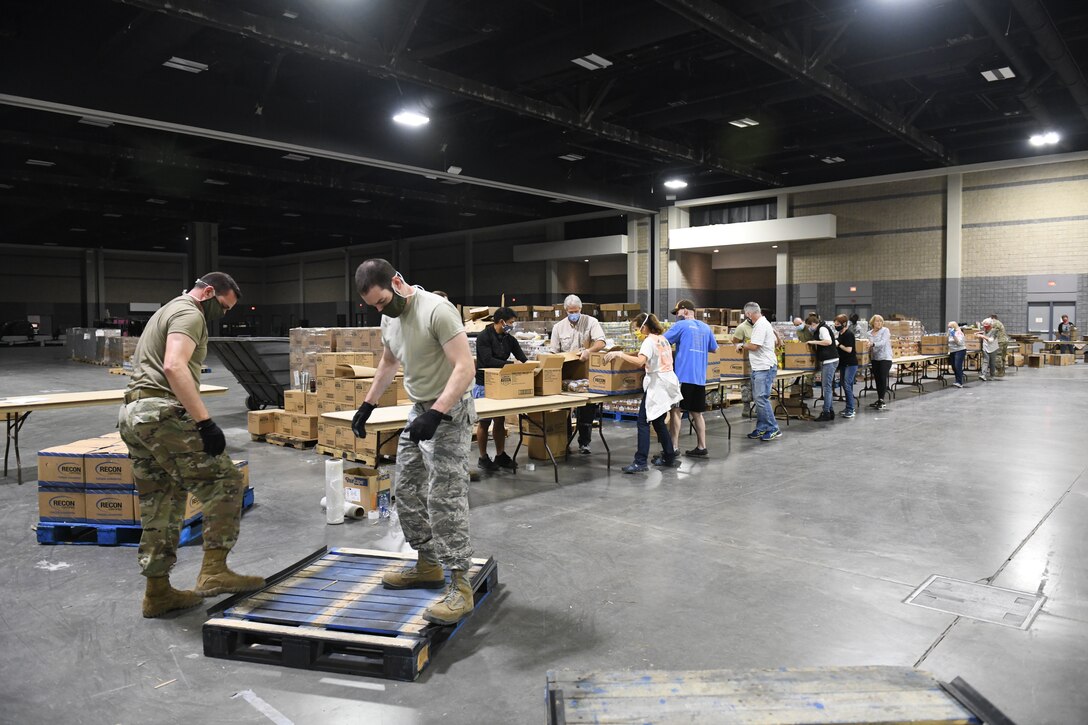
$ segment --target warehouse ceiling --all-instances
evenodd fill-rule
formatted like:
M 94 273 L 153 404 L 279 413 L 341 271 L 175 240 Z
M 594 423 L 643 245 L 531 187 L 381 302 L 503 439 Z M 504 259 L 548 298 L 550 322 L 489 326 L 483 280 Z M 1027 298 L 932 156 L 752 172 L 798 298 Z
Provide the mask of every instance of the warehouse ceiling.
M 1080 0 L 238 0 L 6 0 L 0 27 L 0 242 L 182 251 L 187 221 L 218 222 L 221 253 L 263 256 L 605 212 L 622 232 L 622 214 L 666 207 L 669 196 L 702 197 L 1088 148 L 1088 4 Z M 405 109 L 430 118 L 424 126 L 408 127 L 391 119 Z M 1061 136 L 1055 144 L 1033 147 L 1028 137 L 1052 131 Z M 671 193 L 662 184 L 675 177 L 688 187 Z

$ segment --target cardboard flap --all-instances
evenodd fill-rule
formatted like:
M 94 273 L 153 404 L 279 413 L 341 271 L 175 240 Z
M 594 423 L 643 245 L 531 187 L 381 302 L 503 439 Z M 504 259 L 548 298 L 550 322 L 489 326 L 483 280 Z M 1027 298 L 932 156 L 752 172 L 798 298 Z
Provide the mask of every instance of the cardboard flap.
M 506 373 L 534 372 L 539 368 L 539 364 L 535 360 L 530 362 L 522 363 L 511 363 L 506 365 L 501 368 L 501 372 Z
M 350 364 L 339 364 L 335 366 L 334 375 L 337 378 L 357 379 L 362 378 L 373 378 L 376 373 L 376 368 L 372 367 Z
M 569 360 L 574 359 L 578 359 L 578 355 L 574 353 L 552 354 L 542 353 L 538 354 L 537 361 L 543 369 L 562 368 L 563 364 Z

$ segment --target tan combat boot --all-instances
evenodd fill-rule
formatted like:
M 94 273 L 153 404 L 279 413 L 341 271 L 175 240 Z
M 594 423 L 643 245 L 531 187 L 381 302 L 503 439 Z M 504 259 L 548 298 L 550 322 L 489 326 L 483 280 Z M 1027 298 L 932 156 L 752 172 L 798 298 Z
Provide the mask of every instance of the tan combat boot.
M 417 563 L 413 566 L 407 567 L 398 572 L 385 574 L 382 579 L 383 587 L 390 589 L 442 589 L 445 585 L 445 575 L 443 567 L 435 560 L 428 555 L 420 552 L 417 557 Z
M 204 599 L 194 591 L 173 589 L 170 584 L 168 576 L 159 576 L 157 577 L 147 577 L 145 595 L 142 604 L 142 613 L 144 618 L 155 618 L 172 611 L 192 608 L 202 603 Z
M 254 591 L 264 586 L 265 582 L 264 578 L 255 576 L 246 576 L 235 573 L 227 567 L 226 560 L 229 550 L 225 549 L 205 549 L 201 570 L 196 581 L 195 592 L 202 596 L 209 597 L 224 593 L 236 593 Z
M 451 570 L 452 581 L 442 600 L 425 611 L 423 616 L 427 621 L 441 625 L 453 625 L 469 614 L 474 609 L 474 601 L 472 589 L 467 572 L 460 570 Z

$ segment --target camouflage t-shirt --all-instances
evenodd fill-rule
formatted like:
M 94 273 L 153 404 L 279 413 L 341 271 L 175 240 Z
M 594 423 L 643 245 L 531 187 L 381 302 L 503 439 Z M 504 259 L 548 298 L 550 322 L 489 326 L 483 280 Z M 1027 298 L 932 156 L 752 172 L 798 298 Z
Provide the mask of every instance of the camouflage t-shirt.
M 133 358 L 133 372 L 129 390 L 149 389 L 173 392 L 164 371 L 167 335 L 174 333 L 184 334 L 195 342 L 196 346 L 188 365 L 195 384 L 199 389 L 201 368 L 206 357 L 208 336 L 206 319 L 199 303 L 188 295 L 181 295 L 167 303 L 150 318 L 137 345 Z

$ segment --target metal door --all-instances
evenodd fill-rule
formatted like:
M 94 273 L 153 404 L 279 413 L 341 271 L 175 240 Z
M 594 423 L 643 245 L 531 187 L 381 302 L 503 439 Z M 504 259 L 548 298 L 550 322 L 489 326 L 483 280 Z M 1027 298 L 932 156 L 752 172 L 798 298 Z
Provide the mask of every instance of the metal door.
M 1076 326 L 1075 303 L 1061 303 L 1055 302 L 1053 304 L 1052 329 L 1056 329 L 1061 320 L 1062 315 L 1068 315 L 1071 323 Z
M 1045 335 L 1049 335 L 1052 329 L 1051 311 L 1052 303 L 1047 302 L 1045 303 L 1028 303 L 1027 330 L 1031 333 L 1035 333 Z

